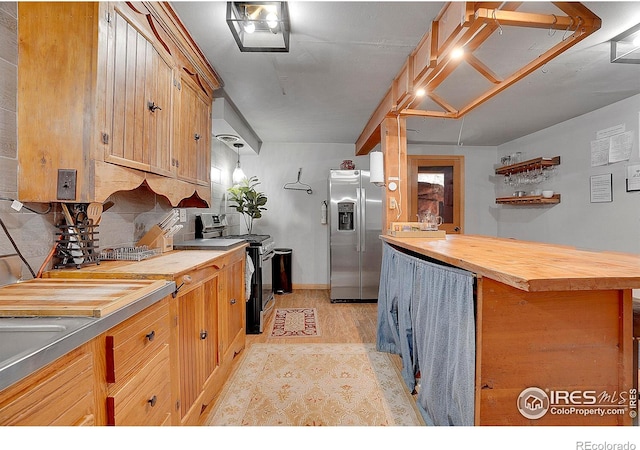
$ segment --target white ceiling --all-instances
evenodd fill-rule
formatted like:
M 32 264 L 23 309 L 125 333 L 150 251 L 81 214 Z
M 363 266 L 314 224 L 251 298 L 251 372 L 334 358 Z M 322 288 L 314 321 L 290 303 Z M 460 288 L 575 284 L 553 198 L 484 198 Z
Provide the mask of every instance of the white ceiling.
M 262 142 L 335 143 L 355 144 L 362 130 L 406 60 L 443 6 L 444 2 L 361 2 L 289 1 L 291 28 L 290 52 L 286 53 L 240 53 L 225 20 L 226 2 L 180 1 L 171 3 L 187 28 L 222 79 L 225 87 L 215 93 L 234 104 Z M 584 2 L 588 8 L 602 19 L 602 28 L 568 51 L 469 113 L 463 119 L 411 118 L 407 121 L 409 143 L 479 145 L 498 145 L 634 95 L 640 93 L 640 64 L 613 64 L 609 62 L 610 38 L 640 22 L 640 2 L 606 2 Z M 525 42 L 513 28 L 504 27 L 502 35 L 494 34 L 491 39 L 503 39 L 523 54 L 540 52 L 537 42 Z M 542 40 L 550 35 L 549 30 L 538 30 L 534 38 Z M 491 45 L 482 58 L 492 60 Z M 503 50 L 494 49 L 492 55 L 504 57 Z M 451 93 L 464 86 L 448 86 Z M 563 31 L 556 31 L 555 40 L 562 37 Z

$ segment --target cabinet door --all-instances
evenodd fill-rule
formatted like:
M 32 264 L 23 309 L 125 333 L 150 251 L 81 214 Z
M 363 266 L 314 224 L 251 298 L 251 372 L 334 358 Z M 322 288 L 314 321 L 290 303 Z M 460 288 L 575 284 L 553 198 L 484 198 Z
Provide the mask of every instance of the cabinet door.
M 197 84 L 187 76 L 181 79 L 180 86 L 179 137 L 176 152 L 176 158 L 175 162 L 178 178 L 189 182 L 208 185 L 210 178 L 210 123 L 211 113 L 210 102 Z
M 172 176 L 172 168 L 171 164 L 172 156 L 172 123 L 173 91 L 174 70 L 171 60 L 165 55 L 152 48 L 150 54 L 150 60 L 149 64 L 152 68 L 152 76 L 146 76 L 147 102 L 147 110 L 145 116 L 148 120 L 145 124 L 145 138 L 149 141 L 147 146 L 150 150 L 150 163 L 152 172 L 168 176 Z
M 223 271 L 224 283 L 223 294 L 220 299 L 222 340 L 221 345 L 224 359 L 238 335 L 244 332 L 244 327 L 246 308 L 243 291 L 244 289 L 244 259 L 239 259 L 231 262 Z
M 203 362 L 204 366 L 205 382 L 211 376 L 219 365 L 220 361 L 218 353 L 218 299 L 219 277 L 215 277 L 204 283 L 203 291 L 204 299 L 204 328 L 207 334 L 204 344 L 204 350 L 205 358 Z
M 185 293 L 177 298 L 179 311 L 179 343 L 180 401 L 181 419 L 187 415 L 204 389 L 207 381 L 219 366 L 218 343 L 218 275 L 216 274 L 202 282 L 196 287 Z
M 154 46 L 133 20 L 129 20 L 125 10 L 118 6 L 113 11 L 110 26 L 107 97 L 112 103 L 106 133 L 103 142 L 106 146 L 105 161 L 146 171 L 153 171 L 165 175 L 171 173 L 171 127 L 173 67 L 170 57 Z
M 65 355 L 44 368 L 0 393 L 0 425 L 52 426 L 95 425 L 95 404 L 94 371 L 96 367 L 90 345 L 87 344 Z
M 204 348 L 202 344 L 201 333 L 203 329 L 203 287 L 202 285 L 178 297 L 179 319 L 179 340 L 180 392 L 180 409 L 181 417 L 185 416 L 188 412 L 200 393 L 204 380 L 204 371 L 201 363 L 204 359 Z

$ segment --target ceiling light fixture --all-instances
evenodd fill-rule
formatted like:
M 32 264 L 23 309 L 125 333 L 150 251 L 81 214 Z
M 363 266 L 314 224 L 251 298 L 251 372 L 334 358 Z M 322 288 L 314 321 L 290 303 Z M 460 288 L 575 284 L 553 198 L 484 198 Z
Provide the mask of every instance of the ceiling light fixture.
M 426 93 L 426 92 L 424 88 L 420 88 L 416 90 L 415 95 L 419 97 L 423 97 Z
M 639 23 L 611 39 L 611 46 L 610 63 L 640 64 L 640 23 Z
M 453 49 L 451 53 L 451 58 L 456 60 L 462 58 L 462 57 L 464 54 L 464 49 L 460 47 Z
M 226 21 L 241 52 L 288 52 L 290 32 L 288 7 L 287 2 L 266 2 L 227 2 Z
M 240 148 L 241 148 L 245 145 L 241 143 L 235 143 L 233 144 L 237 151 L 237 163 L 236 167 L 233 172 L 232 176 L 232 180 L 234 184 L 238 184 L 243 180 L 247 177 L 246 176 L 242 170 L 240 165 L 239 152 Z

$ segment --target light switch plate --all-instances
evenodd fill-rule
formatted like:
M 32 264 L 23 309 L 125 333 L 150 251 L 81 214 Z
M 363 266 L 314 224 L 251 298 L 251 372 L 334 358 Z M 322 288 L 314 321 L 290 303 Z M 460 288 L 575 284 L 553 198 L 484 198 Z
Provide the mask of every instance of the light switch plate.
M 76 189 L 77 173 L 76 169 L 58 169 L 57 188 L 57 200 L 76 200 Z
M 187 213 L 186 209 L 180 209 L 179 212 L 179 220 L 182 224 L 183 223 L 187 221 Z

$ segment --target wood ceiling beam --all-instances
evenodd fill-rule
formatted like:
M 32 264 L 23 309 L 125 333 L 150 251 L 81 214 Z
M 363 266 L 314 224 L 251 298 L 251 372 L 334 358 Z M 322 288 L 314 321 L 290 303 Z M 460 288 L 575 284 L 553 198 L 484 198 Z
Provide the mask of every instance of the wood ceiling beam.
M 586 37 L 591 33 L 583 33 L 577 34 L 575 33 L 570 36 L 553 47 L 525 66 L 508 77 L 502 82 L 487 91 L 459 110 L 459 118 L 499 93 L 562 53 L 567 49 Z
M 561 16 L 532 13 L 519 12 L 480 8 L 476 12 L 476 18 L 487 23 L 493 21 L 498 23 L 502 26 L 512 26 L 528 28 L 536 28 L 574 31 L 579 25 L 589 28 L 593 27 L 594 23 L 593 18 L 579 16 L 575 17 L 569 16 Z
M 427 94 L 429 98 L 430 98 L 437 104 L 447 111 L 447 112 L 456 114 L 458 113 L 457 109 L 452 106 L 448 103 L 441 97 L 435 93 L 431 92 Z
M 371 117 L 356 142 L 356 155 L 366 155 L 380 142 L 380 123 L 386 118 L 396 116 L 410 116 L 459 118 L 543 65 L 600 28 L 602 21 L 582 4 L 573 2 L 556 2 L 552 4 L 568 16 L 520 12 L 516 11 L 523 2 L 500 3 L 496 2 L 448 2 L 433 22 L 431 28 L 422 38 L 419 44 L 410 55 Z M 527 27 L 572 31 L 571 35 L 503 80 L 473 54 L 494 32 L 502 26 Z M 462 61 L 451 58 L 451 52 L 457 46 L 464 46 L 467 63 L 495 85 L 458 110 L 434 92 L 455 70 Z M 414 93 L 419 88 L 424 88 L 432 100 L 445 111 L 426 111 L 414 109 L 413 105 L 421 100 Z
M 400 117 L 409 116 L 427 117 L 440 118 L 451 118 L 453 119 L 458 118 L 458 113 L 451 113 L 434 111 L 426 110 L 410 109 L 406 109 L 399 112 Z
M 492 71 L 492 70 L 476 57 L 472 54 L 465 55 L 465 61 L 492 83 L 497 84 L 502 81 L 499 76 Z

